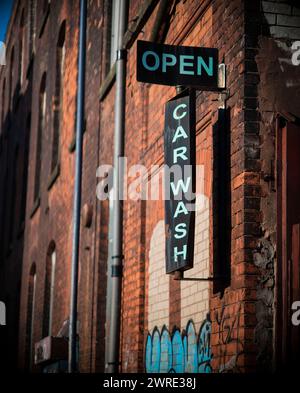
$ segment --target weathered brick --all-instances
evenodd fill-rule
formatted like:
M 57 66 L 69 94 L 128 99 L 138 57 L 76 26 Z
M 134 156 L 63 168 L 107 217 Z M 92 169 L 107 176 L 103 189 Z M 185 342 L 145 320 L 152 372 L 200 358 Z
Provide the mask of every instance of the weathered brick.
M 274 194 L 261 183 L 261 171 L 275 156 L 274 149 L 266 149 L 266 140 L 273 144 L 275 136 L 266 130 L 266 124 L 272 124 L 275 110 L 268 116 L 270 94 L 265 93 L 259 60 L 262 36 L 269 33 L 261 24 L 266 20 L 271 24 L 297 22 L 296 15 L 291 20 L 291 6 L 278 2 L 263 2 L 263 14 L 259 1 L 219 0 L 205 4 L 196 0 L 178 2 L 167 29 L 163 25 L 160 35 L 166 33 L 165 42 L 175 44 L 216 47 L 227 66 L 227 82 L 230 95 L 227 106 L 230 117 L 230 152 L 227 185 L 230 190 L 231 205 L 223 207 L 230 217 L 228 256 L 221 261 L 230 264 L 231 276 L 219 293 L 213 284 L 197 282 L 178 282 L 165 274 L 164 204 L 162 200 L 135 202 L 128 200 L 124 202 L 123 235 L 124 273 L 122 285 L 122 300 L 120 346 L 123 372 L 144 372 L 145 342 L 148 332 L 152 333 L 155 326 L 161 331 L 164 324 L 170 333 L 176 327 L 183 332 L 190 318 L 196 326 L 197 339 L 201 324 L 209 312 L 212 322 L 213 371 L 220 371 L 226 362 L 236 355 L 237 345 L 226 342 L 229 327 L 234 339 L 248 345 L 248 350 L 238 357 L 239 366 L 245 371 L 254 370 L 257 347 L 252 343 L 257 322 L 256 308 L 257 286 L 262 277 L 253 263 L 253 253 L 264 230 L 271 228 L 265 205 L 274 207 Z M 69 313 L 74 161 L 71 145 L 74 138 L 76 107 L 79 9 L 77 3 L 71 1 L 51 2 L 51 11 L 45 20 L 39 6 L 37 32 L 42 36 L 38 39 L 33 67 L 29 74 L 28 103 L 15 99 L 15 114 L 9 116 L 6 109 L 6 124 L 12 126 L 2 138 L 5 150 L 7 138 L 25 133 L 22 122 L 28 112 L 32 110 L 32 126 L 25 231 L 18 246 L 15 233 L 15 243 L 11 245 L 5 237 L 5 246 L 10 253 L 6 258 L 7 265 L 17 265 L 16 261 L 23 260 L 23 272 L 18 271 L 16 277 L 22 278 L 19 357 L 21 369 L 25 364 L 28 287 L 28 278 L 32 262 L 37 264 L 37 296 L 35 314 L 34 342 L 41 339 L 44 302 L 44 281 L 47 250 L 51 241 L 55 241 L 57 252 L 57 273 L 55 285 L 54 335 L 58 332 Z M 86 78 L 86 131 L 84 137 L 82 189 L 82 205 L 90 205 L 93 212 L 91 227 L 82 225 L 80 243 L 80 274 L 78 299 L 80 371 L 87 372 L 103 371 L 105 350 L 106 286 L 110 209 L 108 201 L 100 202 L 95 199 L 96 178 L 95 174 L 98 164 L 112 164 L 114 121 L 115 81 L 113 77 L 99 104 L 98 93 L 107 75 L 109 32 L 107 13 L 102 6 L 108 2 L 88 2 L 88 20 Z M 165 103 L 176 94 L 173 87 L 137 83 L 135 75 L 136 61 L 136 38 L 128 52 L 126 87 L 125 152 L 129 165 L 144 163 L 149 169 L 153 164 L 164 165 L 163 139 Z M 217 111 L 216 94 L 198 91 L 196 106 L 197 110 L 196 141 L 197 163 L 204 168 L 199 191 L 203 200 L 200 211 L 196 211 L 195 268 L 185 273 L 186 277 L 207 277 L 214 273 L 214 248 L 218 243 L 215 237 L 217 212 L 213 205 L 215 184 L 219 184 L 221 174 L 216 174 L 214 153 L 217 143 L 212 131 Z M 65 18 L 67 22 L 66 47 L 66 67 L 64 78 L 63 125 L 61 139 L 61 163 L 60 172 L 49 191 L 47 186 L 50 172 L 52 137 L 52 100 L 55 82 L 55 56 L 52 51 L 60 24 Z M 37 112 L 40 80 L 43 71 L 47 71 L 47 118 L 43 140 L 42 178 L 40 194 L 40 204 L 32 217 L 36 140 Z M 297 27 L 271 26 L 271 32 L 292 39 L 298 34 Z M 152 32 L 157 10 L 156 8 L 143 27 L 139 37 L 148 40 Z M 144 5 L 139 1 L 130 1 L 129 20 L 135 21 Z M 8 48 L 9 54 L 13 43 L 18 53 L 19 25 L 16 21 Z M 0 69 L 0 88 L 8 77 L 7 70 Z M 0 154 L 0 176 L 2 185 L 4 181 L 3 159 Z M 9 279 L 17 294 L 17 283 L 11 270 Z M 17 80 L 13 80 L 13 87 L 17 92 Z M 18 12 L 27 3 L 23 0 Z M 18 141 L 16 137 L 9 149 Z
M 282 15 L 278 15 L 277 18 L 277 25 L 285 26 L 289 26 L 292 27 L 292 26 L 300 28 L 300 16 L 294 16 Z
M 269 12 L 270 13 L 285 14 L 290 15 L 292 9 L 290 5 L 281 3 L 278 3 L 270 1 L 263 1 L 262 4 L 263 11 L 267 13 Z
M 295 39 L 295 40 L 300 38 L 300 28 L 296 27 L 289 27 L 275 26 L 271 26 L 270 29 L 270 34 L 276 38 L 284 38 Z

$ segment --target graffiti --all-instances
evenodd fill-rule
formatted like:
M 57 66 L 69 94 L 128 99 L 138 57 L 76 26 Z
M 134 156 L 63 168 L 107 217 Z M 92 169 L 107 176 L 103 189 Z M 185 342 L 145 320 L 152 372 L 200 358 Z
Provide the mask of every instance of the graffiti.
M 291 318 L 293 326 L 299 326 L 300 324 L 300 301 L 294 301 L 292 305 L 292 310 L 296 312 L 292 313 L 292 318 Z
M 253 255 L 254 264 L 258 267 L 260 272 L 257 290 L 256 315 L 257 319 L 257 323 L 254 334 L 254 338 L 258 348 L 258 352 L 257 359 L 260 369 L 270 370 L 272 366 L 273 315 L 274 291 L 274 266 L 275 250 L 270 240 L 266 238 L 263 238 L 259 240 L 257 247 L 254 252 Z
M 240 372 L 238 365 L 238 357 L 242 354 L 244 349 L 243 344 L 239 337 L 240 325 L 240 314 L 241 306 L 239 303 L 238 309 L 236 313 L 228 313 L 227 314 L 224 303 L 220 312 L 216 312 L 216 319 L 218 327 L 219 358 L 220 360 L 219 373 L 227 373 Z
M 186 328 L 182 333 L 175 327 L 171 336 L 165 325 L 162 329 L 161 334 L 156 326 L 151 334 L 148 333 L 146 344 L 146 373 L 212 373 L 211 363 L 212 355 L 210 344 L 211 332 L 211 321 L 208 314 L 206 319 L 202 324 L 199 331 L 198 338 L 197 336 L 193 322 L 189 321 Z
M 6 308 L 4 303 L 2 302 L 0 302 L 0 324 L 1 326 L 5 326 L 6 324 Z
M 292 64 L 296 66 L 300 65 L 300 41 L 294 41 L 292 45 L 292 50 L 295 51 L 292 55 Z

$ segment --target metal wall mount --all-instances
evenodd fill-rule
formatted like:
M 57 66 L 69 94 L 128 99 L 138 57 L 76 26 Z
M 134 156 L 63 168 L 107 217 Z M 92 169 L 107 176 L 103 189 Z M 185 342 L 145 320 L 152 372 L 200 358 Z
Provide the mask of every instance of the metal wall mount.
M 173 275 L 173 279 L 176 281 L 202 281 L 207 282 L 207 281 L 211 282 L 218 281 L 223 279 L 225 278 L 221 276 L 211 277 L 203 277 L 195 278 L 197 277 L 188 278 L 184 277 L 184 272 L 182 271 L 175 271 Z

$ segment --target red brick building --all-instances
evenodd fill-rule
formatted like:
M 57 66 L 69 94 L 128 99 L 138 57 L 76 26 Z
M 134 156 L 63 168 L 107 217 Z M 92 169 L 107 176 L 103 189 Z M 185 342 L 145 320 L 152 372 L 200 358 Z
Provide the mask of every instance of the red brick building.
M 196 186 L 194 268 L 184 273 L 185 278 L 223 277 L 215 281 L 180 281 L 165 273 L 165 247 L 164 202 L 161 197 L 156 200 L 125 200 L 123 206 L 123 265 L 119 343 L 121 372 L 243 372 L 269 370 L 296 359 L 300 328 L 291 324 L 292 303 L 299 300 L 299 231 L 300 215 L 297 197 L 300 187 L 299 155 L 300 75 L 295 42 L 300 39 L 300 8 L 296 1 L 188 0 L 172 1 L 129 1 L 127 30 L 122 44 L 127 51 L 124 149 L 128 167 L 143 165 L 149 170 L 143 178 L 143 185 L 148 186 L 164 164 L 164 104 L 176 95 L 176 88 L 136 82 L 136 48 L 138 39 L 175 45 L 214 47 L 219 50 L 219 61 L 226 64 L 226 92 L 196 92 L 196 162 L 200 169 Z M 8 342 L 12 343 L 10 366 L 40 372 L 45 364 L 35 365 L 34 344 L 48 336 L 67 338 L 70 306 L 75 144 L 80 2 L 73 0 L 40 2 L 20 0 L 15 2 L 7 35 L 7 65 L 0 68 L 1 147 L 0 159 L 1 202 L 1 297 L 7 306 Z M 116 80 L 116 38 L 118 30 L 118 1 L 87 1 L 85 96 L 85 130 L 83 138 L 83 154 L 78 294 L 78 368 L 80 372 L 100 372 L 105 370 L 111 307 L 110 280 L 113 206 L 109 200 L 99 201 L 95 193 L 100 180 L 95 173 L 99 165 L 113 165 Z M 52 359 L 51 367 L 64 370 L 68 352 L 64 351 L 59 361 Z M 128 188 L 134 179 L 129 176 L 125 181 Z M 154 164 L 156 171 L 149 173 Z

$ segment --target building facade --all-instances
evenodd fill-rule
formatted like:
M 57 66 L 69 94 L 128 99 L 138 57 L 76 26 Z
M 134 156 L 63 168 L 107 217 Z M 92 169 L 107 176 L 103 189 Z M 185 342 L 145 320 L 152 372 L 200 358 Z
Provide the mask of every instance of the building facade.
M 300 69 L 297 51 L 300 47 L 300 8 L 296 1 L 197 0 L 130 0 L 128 4 L 127 30 L 122 43 L 127 52 L 126 69 L 126 96 L 124 148 L 128 171 L 124 181 L 129 197 L 123 201 L 123 265 L 120 320 L 120 372 L 238 372 L 267 371 L 296 363 L 299 355 L 299 327 L 292 324 L 292 305 L 300 300 L 299 279 L 299 250 L 300 214 L 297 196 L 300 189 L 299 153 L 300 147 Z M 73 207 L 76 145 L 75 141 L 80 3 L 74 0 L 50 1 L 19 0 L 15 3 L 7 35 L 7 62 L 0 70 L 1 146 L 0 154 L 1 201 L 1 298 L 7 306 L 7 342 L 10 347 L 10 367 L 34 372 L 66 369 L 67 351 L 63 348 L 60 357 L 39 363 L 38 342 L 49 336 L 67 341 L 70 307 Z M 120 1 L 87 1 L 87 25 L 85 81 L 85 128 L 83 138 L 83 153 L 78 295 L 78 368 L 80 372 L 103 372 L 105 367 L 111 308 L 110 272 L 112 259 L 114 205 L 110 199 L 99 200 L 96 191 L 103 180 L 96 169 L 104 165 L 113 165 L 117 45 Z M 136 82 L 137 40 L 177 45 L 210 47 L 219 49 L 219 62 L 226 64 L 226 90 L 212 92 L 196 90 L 196 200 L 194 248 L 194 267 L 183 274 L 186 279 L 210 279 L 205 281 L 179 280 L 165 272 L 165 208 L 161 193 L 150 199 L 149 193 L 161 189 L 164 161 L 164 122 L 165 104 L 178 93 L 174 87 Z M 129 170 L 142 164 L 144 172 L 137 175 Z M 141 189 L 148 195 L 143 198 L 133 198 Z

